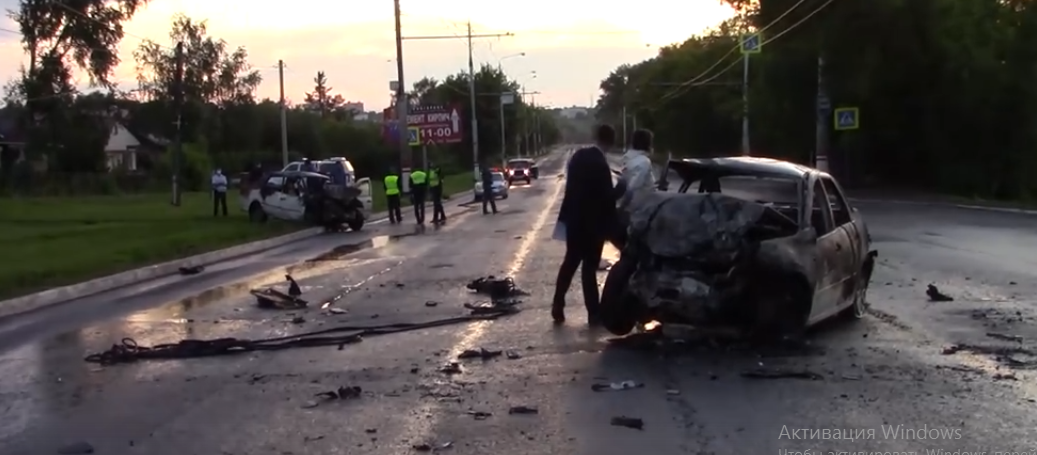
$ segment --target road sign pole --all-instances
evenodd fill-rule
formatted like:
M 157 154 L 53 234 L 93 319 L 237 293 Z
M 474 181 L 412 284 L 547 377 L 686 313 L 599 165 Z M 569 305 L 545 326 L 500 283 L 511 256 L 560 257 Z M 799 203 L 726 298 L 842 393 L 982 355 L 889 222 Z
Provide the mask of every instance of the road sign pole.
M 499 99 L 500 103 L 500 118 L 501 140 L 501 153 L 502 165 L 506 160 L 506 143 L 505 120 L 505 112 L 504 108 L 505 102 L 505 96 L 502 92 Z
M 743 56 L 743 91 L 742 102 L 743 106 L 742 127 L 742 156 L 750 156 L 749 120 L 749 53 Z
M 818 101 L 816 133 L 816 147 L 814 161 L 814 167 L 823 172 L 828 172 L 829 168 L 827 148 L 828 144 L 828 110 L 821 104 L 828 101 L 825 84 L 824 73 L 824 62 L 823 57 L 818 56 L 818 74 L 817 78 L 818 88 Z

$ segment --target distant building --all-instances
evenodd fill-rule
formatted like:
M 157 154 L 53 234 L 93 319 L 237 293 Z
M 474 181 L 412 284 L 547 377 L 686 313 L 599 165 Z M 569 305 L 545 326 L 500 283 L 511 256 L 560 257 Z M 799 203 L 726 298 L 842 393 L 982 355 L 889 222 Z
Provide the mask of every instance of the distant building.
M 578 107 L 573 107 L 563 108 L 559 109 L 559 115 L 564 118 L 570 119 L 574 119 L 578 116 L 588 116 L 588 108 Z
M 357 114 L 365 112 L 364 105 L 362 102 L 345 102 L 341 107 L 343 110 Z

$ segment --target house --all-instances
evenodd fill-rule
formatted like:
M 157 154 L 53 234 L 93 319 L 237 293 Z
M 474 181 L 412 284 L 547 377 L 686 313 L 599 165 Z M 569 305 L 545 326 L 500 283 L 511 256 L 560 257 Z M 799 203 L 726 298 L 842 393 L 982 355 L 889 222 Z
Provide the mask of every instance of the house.
M 150 135 L 132 131 L 121 118 L 127 118 L 124 110 L 121 116 L 110 116 L 106 124 L 110 125 L 109 137 L 104 149 L 108 171 L 120 170 L 133 172 L 140 169 L 142 155 L 149 155 L 145 159 L 152 162 L 168 147 L 168 141 Z

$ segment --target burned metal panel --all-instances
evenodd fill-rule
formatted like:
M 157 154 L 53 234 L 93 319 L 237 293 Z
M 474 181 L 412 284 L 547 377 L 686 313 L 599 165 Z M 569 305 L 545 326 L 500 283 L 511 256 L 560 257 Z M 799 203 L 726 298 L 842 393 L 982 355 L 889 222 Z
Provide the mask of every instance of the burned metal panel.
M 654 193 L 644 195 L 630 216 L 631 233 L 641 239 L 651 253 L 664 257 L 679 257 L 692 256 L 712 250 L 726 250 L 737 248 L 745 234 L 762 216 L 767 208 L 763 205 L 738 199 L 718 193 L 690 194 Z

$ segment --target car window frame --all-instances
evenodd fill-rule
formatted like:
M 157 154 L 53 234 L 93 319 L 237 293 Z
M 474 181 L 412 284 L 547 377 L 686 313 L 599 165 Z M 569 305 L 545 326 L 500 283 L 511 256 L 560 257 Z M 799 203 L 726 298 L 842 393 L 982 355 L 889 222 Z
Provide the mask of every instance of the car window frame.
M 810 201 L 811 205 L 809 215 L 810 226 L 814 228 L 816 235 L 820 238 L 832 233 L 839 227 L 834 224 L 833 216 L 827 194 L 824 190 L 824 185 L 820 178 L 816 178 L 811 185 L 813 189 L 813 196 Z M 817 233 L 813 223 L 813 210 L 821 208 L 826 230 L 823 233 Z M 822 207 L 817 207 L 819 199 L 824 202 Z
M 839 227 L 853 222 L 852 214 L 852 210 L 841 189 L 835 179 L 827 175 L 823 175 L 820 179 L 825 190 L 832 215 L 832 222 L 835 227 Z M 842 205 L 841 211 L 844 215 L 844 221 L 836 220 L 836 214 L 837 210 L 831 205 Z M 829 192 L 829 185 L 834 193 Z

